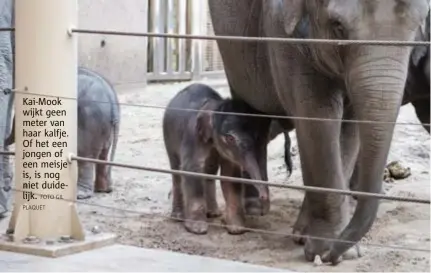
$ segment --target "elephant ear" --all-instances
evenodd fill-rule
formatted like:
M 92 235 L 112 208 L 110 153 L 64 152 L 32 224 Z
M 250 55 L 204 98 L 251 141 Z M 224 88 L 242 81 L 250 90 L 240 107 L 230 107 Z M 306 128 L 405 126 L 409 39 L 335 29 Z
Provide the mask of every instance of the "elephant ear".
M 304 4 L 305 0 L 283 0 L 283 11 L 284 27 L 286 32 L 289 36 L 293 35 L 293 33 L 298 23 L 299 23 L 303 16 L 304 10 L 305 9 Z
M 197 117 L 196 126 L 196 132 L 199 138 L 205 143 L 206 143 L 210 142 L 212 133 L 212 121 L 211 114 L 207 112 L 200 112 Z
M 422 59 L 427 56 L 428 48 L 425 46 L 420 46 L 413 48 L 411 55 L 411 61 L 414 66 L 417 67 Z
M 415 46 L 417 47 L 413 47 L 411 55 L 411 61 L 413 65 L 413 66 L 417 67 L 423 58 L 427 56 L 429 49 L 427 46 Z M 426 19 L 419 29 L 416 34 L 415 40 L 418 41 L 429 41 L 430 39 L 429 20 L 429 13 Z

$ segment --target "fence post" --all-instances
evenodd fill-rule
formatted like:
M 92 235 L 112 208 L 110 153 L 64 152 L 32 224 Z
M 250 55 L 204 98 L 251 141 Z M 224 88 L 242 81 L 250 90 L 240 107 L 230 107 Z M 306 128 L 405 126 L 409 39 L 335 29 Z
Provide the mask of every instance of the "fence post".
M 116 236 L 112 234 L 100 233 L 96 235 L 85 234 L 79 219 L 76 208 L 77 180 L 77 161 L 69 162 L 70 154 L 77 154 L 77 36 L 72 34 L 71 29 L 77 25 L 78 8 L 77 0 L 41 0 L 35 1 L 15 0 L 15 45 L 16 51 L 15 66 L 16 70 L 15 119 L 15 203 L 9 225 L 8 233 L 12 235 L 10 241 L 0 241 L 0 250 L 11 251 L 43 256 L 56 257 L 71 254 L 112 244 Z
M 192 35 L 200 35 L 202 32 L 202 23 L 205 19 L 206 15 L 206 5 L 207 1 L 197 0 L 192 0 Z M 197 81 L 201 79 L 202 61 L 204 57 L 203 54 L 203 41 L 198 39 L 193 39 L 192 42 L 192 80 Z
M 31 235 L 41 239 L 69 236 L 79 240 L 84 240 L 84 235 L 77 213 L 75 203 L 58 199 L 76 200 L 77 171 L 76 163 L 67 163 L 69 153 L 77 153 L 77 37 L 68 35 L 68 29 L 77 25 L 77 0 L 41 0 L 35 1 L 15 0 L 16 82 L 17 93 L 15 97 L 16 140 L 15 173 L 17 188 L 23 191 L 15 194 L 15 205 L 9 227 L 14 231 L 13 241 L 17 242 Z M 69 97 L 73 99 L 64 99 L 58 97 Z

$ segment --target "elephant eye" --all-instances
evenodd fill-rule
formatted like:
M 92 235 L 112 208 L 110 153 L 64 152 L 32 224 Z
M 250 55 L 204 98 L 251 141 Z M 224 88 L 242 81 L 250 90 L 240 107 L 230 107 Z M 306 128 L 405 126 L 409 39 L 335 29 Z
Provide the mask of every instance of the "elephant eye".
M 345 29 L 343 24 L 340 20 L 336 19 L 330 19 L 330 26 L 334 33 L 336 37 L 336 38 L 341 39 L 345 39 L 346 37 Z
M 229 134 L 227 134 L 224 136 L 226 143 L 234 145 L 235 143 L 236 145 L 236 139 L 233 135 Z

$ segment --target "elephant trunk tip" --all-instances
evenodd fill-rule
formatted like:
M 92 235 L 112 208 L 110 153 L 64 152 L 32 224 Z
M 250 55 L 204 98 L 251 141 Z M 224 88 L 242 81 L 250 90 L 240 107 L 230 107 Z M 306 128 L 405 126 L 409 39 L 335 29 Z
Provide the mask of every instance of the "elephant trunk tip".
M 340 257 L 351 248 L 355 246 L 365 235 L 370 229 L 376 217 L 379 204 L 379 199 L 375 198 L 365 197 L 358 197 L 357 207 L 353 216 L 349 223 L 340 235 L 337 241 L 334 242 L 330 250 L 323 258 L 325 262 L 329 262 L 334 265 L 340 263 Z
M 267 201 L 269 200 L 269 196 L 268 187 L 263 185 L 259 185 L 261 186 L 258 186 L 259 198 L 262 201 Z

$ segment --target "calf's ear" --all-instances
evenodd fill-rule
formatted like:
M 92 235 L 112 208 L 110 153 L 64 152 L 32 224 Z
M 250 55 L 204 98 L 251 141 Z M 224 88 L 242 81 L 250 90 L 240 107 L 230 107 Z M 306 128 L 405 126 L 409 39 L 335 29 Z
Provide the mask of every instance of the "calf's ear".
M 208 143 L 211 139 L 213 123 L 212 125 L 212 114 L 204 112 L 200 112 L 198 115 L 196 125 L 196 132 L 198 136 L 204 143 Z

